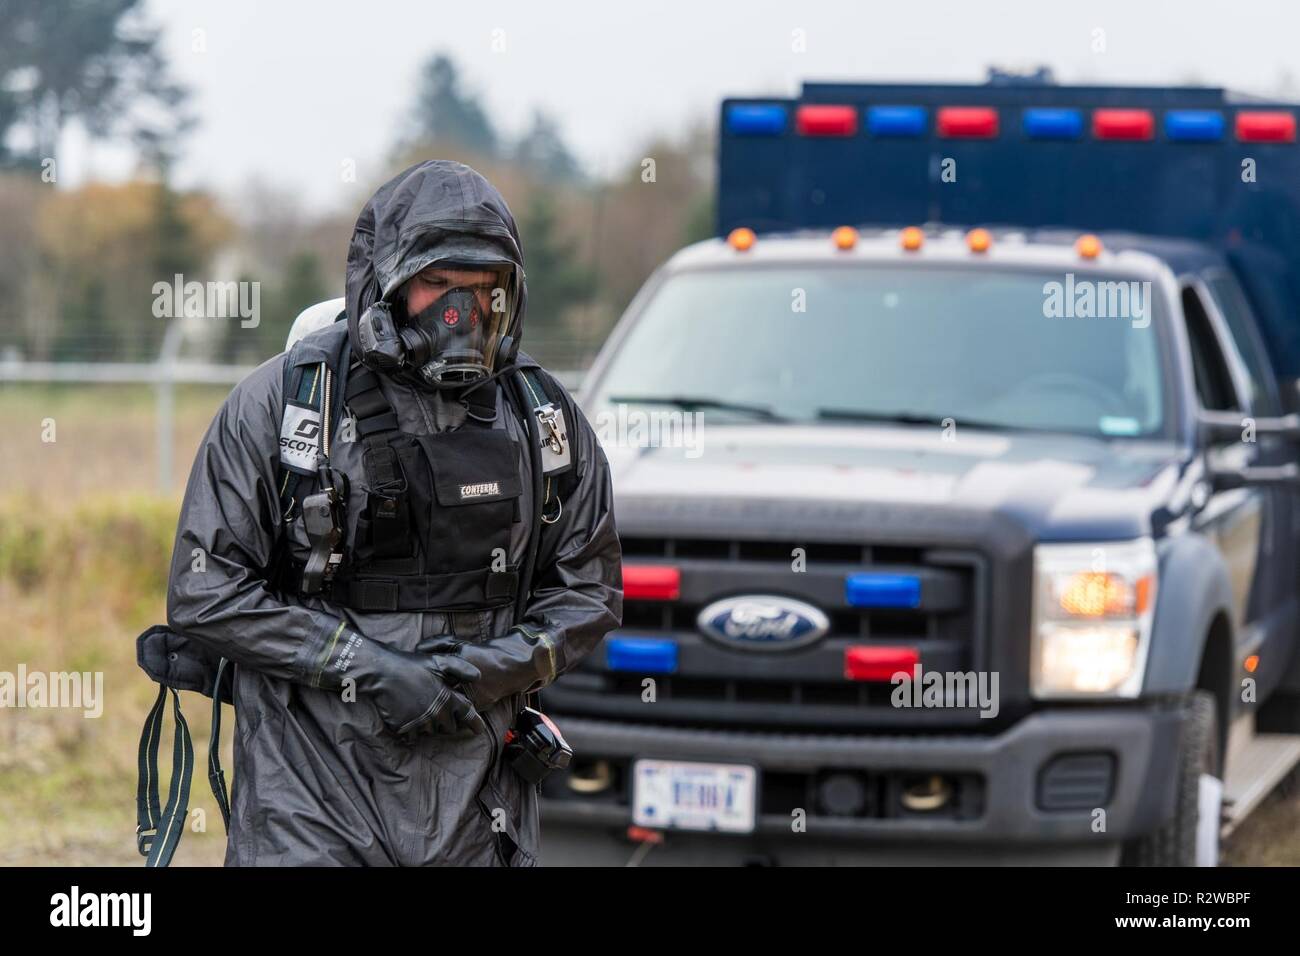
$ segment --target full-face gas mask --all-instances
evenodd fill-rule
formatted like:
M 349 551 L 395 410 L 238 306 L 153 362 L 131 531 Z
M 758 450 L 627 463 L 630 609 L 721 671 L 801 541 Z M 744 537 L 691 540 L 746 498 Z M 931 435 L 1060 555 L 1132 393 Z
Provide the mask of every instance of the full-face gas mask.
M 410 314 L 404 292 L 399 290 L 392 303 L 383 299 L 365 311 L 358 324 L 363 363 L 427 389 L 459 388 L 491 375 L 513 314 L 513 284 L 510 273 L 500 272 L 502 277 L 490 296 L 485 297 L 468 288 L 455 287 L 415 314 Z

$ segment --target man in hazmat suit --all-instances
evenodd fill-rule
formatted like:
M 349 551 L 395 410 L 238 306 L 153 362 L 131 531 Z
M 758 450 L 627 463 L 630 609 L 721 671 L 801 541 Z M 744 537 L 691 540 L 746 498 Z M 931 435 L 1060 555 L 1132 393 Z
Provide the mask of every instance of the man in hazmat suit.
M 237 726 L 226 865 L 533 865 L 539 862 L 538 788 L 508 758 L 530 695 L 579 663 L 621 621 L 621 564 L 608 465 L 590 426 L 562 386 L 518 350 L 527 301 L 523 254 L 515 222 L 501 196 L 480 174 L 458 162 L 430 161 L 412 167 L 382 186 L 366 204 L 355 226 L 347 262 L 346 316 L 259 367 L 233 390 L 202 440 L 186 490 L 174 551 L 168 602 L 169 627 L 232 665 Z

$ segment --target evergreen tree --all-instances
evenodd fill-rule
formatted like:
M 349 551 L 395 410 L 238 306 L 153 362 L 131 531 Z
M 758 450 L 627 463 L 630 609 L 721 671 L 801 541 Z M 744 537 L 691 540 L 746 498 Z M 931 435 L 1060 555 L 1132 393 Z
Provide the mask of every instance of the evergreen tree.
M 530 127 L 514 148 L 514 158 L 534 179 L 556 182 L 573 182 L 581 177 L 580 165 L 566 146 L 556 120 L 540 110 L 535 110 Z
M 580 263 L 575 243 L 562 235 L 556 216 L 554 199 L 546 189 L 538 189 L 532 193 L 520 225 L 528 279 L 528 310 L 525 341 L 536 356 L 563 359 L 555 353 L 564 346 L 566 312 L 575 307 L 591 302 L 597 287 L 597 277 L 587 265 Z
M 497 135 L 477 97 L 462 90 L 458 69 L 453 60 L 445 54 L 438 54 L 428 61 L 421 72 L 414 114 L 414 129 L 416 139 L 456 144 L 486 156 L 496 156 L 498 148 Z

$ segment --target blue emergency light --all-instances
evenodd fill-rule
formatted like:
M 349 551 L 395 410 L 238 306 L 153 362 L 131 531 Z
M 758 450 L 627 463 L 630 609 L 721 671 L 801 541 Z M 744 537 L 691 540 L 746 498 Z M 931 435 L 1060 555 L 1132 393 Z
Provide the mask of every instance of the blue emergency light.
M 915 608 L 919 606 L 921 597 L 921 581 L 918 575 L 880 572 L 864 572 L 849 575 L 845 582 L 845 600 L 850 606 L 868 608 Z
M 870 106 L 867 110 L 867 126 L 869 134 L 880 137 L 917 137 L 926 133 L 927 112 L 925 108 L 918 106 L 881 106 Z
M 1164 129 L 1166 137 L 1171 141 L 1198 142 L 1218 142 L 1224 137 L 1225 123 L 1221 112 L 1207 110 L 1169 110 L 1164 115 Z
M 1033 139 L 1076 140 L 1082 136 L 1084 129 L 1084 118 L 1081 110 L 1068 108 L 1026 108 L 1022 115 L 1022 128 L 1026 136 Z
M 778 136 L 785 132 L 787 119 L 787 111 L 785 107 L 777 104 L 731 104 L 727 109 L 726 126 L 728 132 L 739 135 Z
M 606 665 L 608 670 L 641 673 L 655 673 L 670 674 L 676 672 L 678 661 L 678 646 L 676 642 L 668 639 L 629 637 L 611 637 L 606 640 Z

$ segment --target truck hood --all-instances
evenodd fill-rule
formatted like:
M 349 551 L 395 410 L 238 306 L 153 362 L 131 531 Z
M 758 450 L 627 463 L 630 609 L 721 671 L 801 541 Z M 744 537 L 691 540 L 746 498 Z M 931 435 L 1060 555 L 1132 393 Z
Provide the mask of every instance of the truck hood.
M 618 510 L 638 525 L 651 518 L 657 505 L 679 512 L 689 500 L 701 516 L 708 514 L 710 501 L 733 513 L 738 502 L 759 501 L 837 505 L 860 503 L 870 512 L 928 513 L 927 523 L 980 515 L 1009 517 L 1037 540 L 1114 540 L 1146 535 L 1171 516 L 1170 501 L 1183 498 L 1188 460 L 1175 443 L 1101 439 L 1055 434 L 961 429 L 947 440 L 937 427 L 854 425 L 708 425 L 682 447 L 633 447 L 604 444 L 612 466 Z

